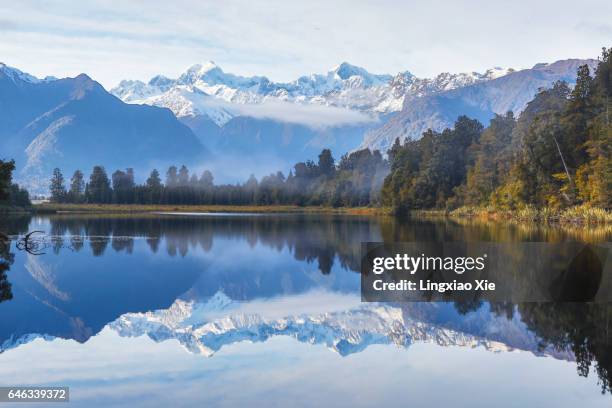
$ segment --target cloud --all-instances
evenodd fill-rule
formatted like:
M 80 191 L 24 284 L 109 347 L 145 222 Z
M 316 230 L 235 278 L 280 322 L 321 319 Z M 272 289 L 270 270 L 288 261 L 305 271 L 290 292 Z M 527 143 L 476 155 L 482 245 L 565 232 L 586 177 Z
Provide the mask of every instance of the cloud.
M 261 119 L 270 119 L 278 122 L 296 124 L 306 126 L 316 130 L 320 130 L 347 125 L 359 125 L 377 122 L 379 118 L 375 116 L 347 108 L 309 103 L 290 102 L 274 98 L 266 98 L 260 103 L 249 103 L 245 104 L 231 103 L 219 98 L 201 93 L 186 93 L 184 96 L 197 106 L 198 110 L 207 112 L 222 110 L 227 112 L 234 116 L 246 116 Z
M 215 59 L 226 71 L 244 75 L 265 75 L 275 81 L 290 81 L 304 74 L 326 71 L 340 61 L 348 61 L 374 72 L 392 73 L 409 70 L 420 76 L 431 76 L 443 71 L 481 71 L 496 65 L 518 68 L 529 67 L 538 62 L 573 57 L 596 57 L 609 40 L 609 23 L 606 18 L 612 13 L 612 3 L 604 0 L 584 0 L 578 8 L 570 0 L 514 1 L 501 4 L 484 0 L 460 0 L 441 3 L 426 0 L 365 2 L 313 0 L 307 2 L 226 0 L 222 2 L 142 0 L 128 2 L 116 0 L 81 2 L 57 0 L 52 7 L 42 7 L 38 0 L 0 3 L 0 52 L 3 62 L 39 76 L 53 75 L 59 77 L 85 72 L 109 88 L 126 78 L 149 78 L 157 74 L 175 77 L 193 63 Z M 577 35 L 576 26 L 585 21 L 589 23 Z
M 226 108 L 242 116 L 247 116 L 260 119 L 269 119 L 281 122 L 297 124 L 306 126 L 316 129 L 322 129 L 346 125 L 356 125 L 370 123 L 377 121 L 375 117 L 356 111 L 345 108 L 324 105 L 293 103 L 277 100 L 268 100 L 260 104 L 228 104 Z

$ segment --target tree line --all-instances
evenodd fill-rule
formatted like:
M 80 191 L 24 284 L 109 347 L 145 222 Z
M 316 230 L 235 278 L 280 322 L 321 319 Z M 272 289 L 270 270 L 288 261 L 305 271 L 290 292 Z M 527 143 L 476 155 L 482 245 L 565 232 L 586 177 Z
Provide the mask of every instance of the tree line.
M 205 204 L 228 205 L 276 205 L 281 204 L 304 205 L 361 206 L 379 202 L 379 193 L 385 176 L 388 172 L 388 164 L 379 151 L 362 150 L 345 154 L 337 164 L 330 149 L 323 149 L 317 160 L 297 163 L 286 177 L 282 172 L 273 173 L 258 180 L 253 175 L 243 183 L 215 185 L 213 175 L 208 169 L 199 174 L 191 173 L 186 166 L 171 166 L 167 169 L 164 181 L 158 169 L 153 169 L 143 184 L 136 184 L 134 169 L 117 170 L 109 177 L 104 167 L 95 165 L 87 181 L 82 171 L 76 170 L 67 182 L 59 168 L 54 169 L 50 182 L 51 201 L 59 203 L 105 203 L 128 204 Z
M 12 160 L 0 160 L 0 206 L 27 207 L 31 205 L 28 191 L 22 188 L 17 184 L 12 182 L 13 171 L 15 170 L 15 162 Z
M 151 172 L 145 183 L 135 184 L 133 169 L 117 170 L 109 178 L 103 166 L 95 166 L 87 182 L 79 169 L 71 177 L 68 188 L 59 169 L 54 170 L 50 187 L 52 201 L 78 203 L 267 205 L 280 204 L 346 206 L 382 205 L 394 208 L 398 213 L 415 209 L 452 209 L 464 206 L 478 206 L 512 210 L 530 206 L 557 209 L 582 204 L 608 209 L 612 207 L 612 165 L 610 111 L 612 87 L 612 71 L 611 50 L 604 48 L 593 77 L 586 64 L 578 69 L 576 84 L 572 90 L 564 81 L 557 82 L 549 89 L 541 89 L 518 118 L 511 112 L 495 116 L 486 128 L 477 120 L 460 115 L 453 128 L 438 132 L 429 129 L 419 140 L 395 140 L 385 159 L 379 151 L 362 150 L 344 155 L 337 164 L 329 149 L 324 149 L 316 161 L 298 162 L 286 177 L 281 171 L 257 180 L 253 175 L 245 183 L 216 185 L 210 170 L 199 174 L 190 173 L 186 166 L 171 166 L 166 172 L 164 182 L 157 169 Z
M 612 127 L 610 123 L 610 109 L 612 89 L 612 72 L 611 49 L 604 49 L 593 77 L 585 64 L 578 69 L 576 85 L 572 90 L 564 81 L 557 82 L 549 89 L 541 89 L 517 119 L 512 112 L 494 116 L 487 128 L 477 121 L 464 116 L 458 118 L 453 129 L 447 129 L 441 132 L 427 131 L 420 140 L 396 141 L 388 153 L 391 169 L 383 184 L 381 204 L 395 208 L 398 212 L 414 209 L 452 209 L 461 206 L 491 206 L 496 208 L 513 210 L 528 206 L 559 208 L 582 204 L 608 209 L 612 207 Z

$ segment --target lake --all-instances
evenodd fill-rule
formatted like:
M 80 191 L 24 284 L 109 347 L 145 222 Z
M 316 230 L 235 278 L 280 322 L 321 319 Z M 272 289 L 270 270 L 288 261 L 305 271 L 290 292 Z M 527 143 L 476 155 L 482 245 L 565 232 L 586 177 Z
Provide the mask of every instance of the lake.
M 2 246 L 0 314 L 0 385 L 70 386 L 70 405 L 83 407 L 142 406 L 261 406 L 272 407 L 367 406 L 574 407 L 610 407 L 612 402 L 609 390 L 612 377 L 612 305 L 599 303 L 495 303 L 459 304 L 448 302 L 379 303 L 360 302 L 360 243 L 422 241 L 457 242 L 564 242 L 568 241 L 609 242 L 612 234 L 609 227 L 564 229 L 531 225 L 506 225 L 440 220 L 398 220 L 394 218 L 311 214 L 210 214 L 66 215 L 7 217 L 0 219 L 0 229 L 11 236 L 10 244 Z M 36 231 L 27 249 L 20 240 L 26 232 Z

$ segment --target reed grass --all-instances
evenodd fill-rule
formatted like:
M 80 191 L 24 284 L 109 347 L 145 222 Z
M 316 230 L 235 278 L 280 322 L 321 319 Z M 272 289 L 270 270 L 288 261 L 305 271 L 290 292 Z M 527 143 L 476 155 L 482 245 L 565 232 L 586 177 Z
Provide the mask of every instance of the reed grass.
M 612 224 L 612 212 L 605 209 L 593 207 L 586 205 L 581 205 L 559 210 L 549 207 L 536 208 L 532 206 L 528 206 L 515 210 L 502 210 L 489 207 L 475 207 L 469 206 L 461 207 L 446 214 L 452 217 L 482 218 L 496 220 L 512 220 L 528 222 L 561 223 L 588 224 Z

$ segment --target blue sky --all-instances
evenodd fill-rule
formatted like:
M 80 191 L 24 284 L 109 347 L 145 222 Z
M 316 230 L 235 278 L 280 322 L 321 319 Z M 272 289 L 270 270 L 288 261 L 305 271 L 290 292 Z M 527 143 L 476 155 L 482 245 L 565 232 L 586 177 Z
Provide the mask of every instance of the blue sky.
M 0 61 L 38 76 L 73 76 L 84 71 L 107 87 L 115 86 L 121 79 L 148 79 L 157 74 L 176 76 L 194 63 L 213 60 L 226 71 L 246 75 L 265 75 L 275 81 L 288 81 L 304 74 L 327 71 L 342 61 L 347 61 L 377 73 L 396 73 L 407 69 L 419 76 L 431 76 L 443 71 L 483 71 L 492 66 L 526 68 L 538 63 L 573 57 L 580 58 L 597 57 L 602 46 L 612 46 L 612 2 L 606 0 L 560 1 L 463 1 L 356 1 L 334 0 L 285 1 L 269 0 L 247 1 L 230 0 L 218 1 L 27 1 L 0 2 Z

